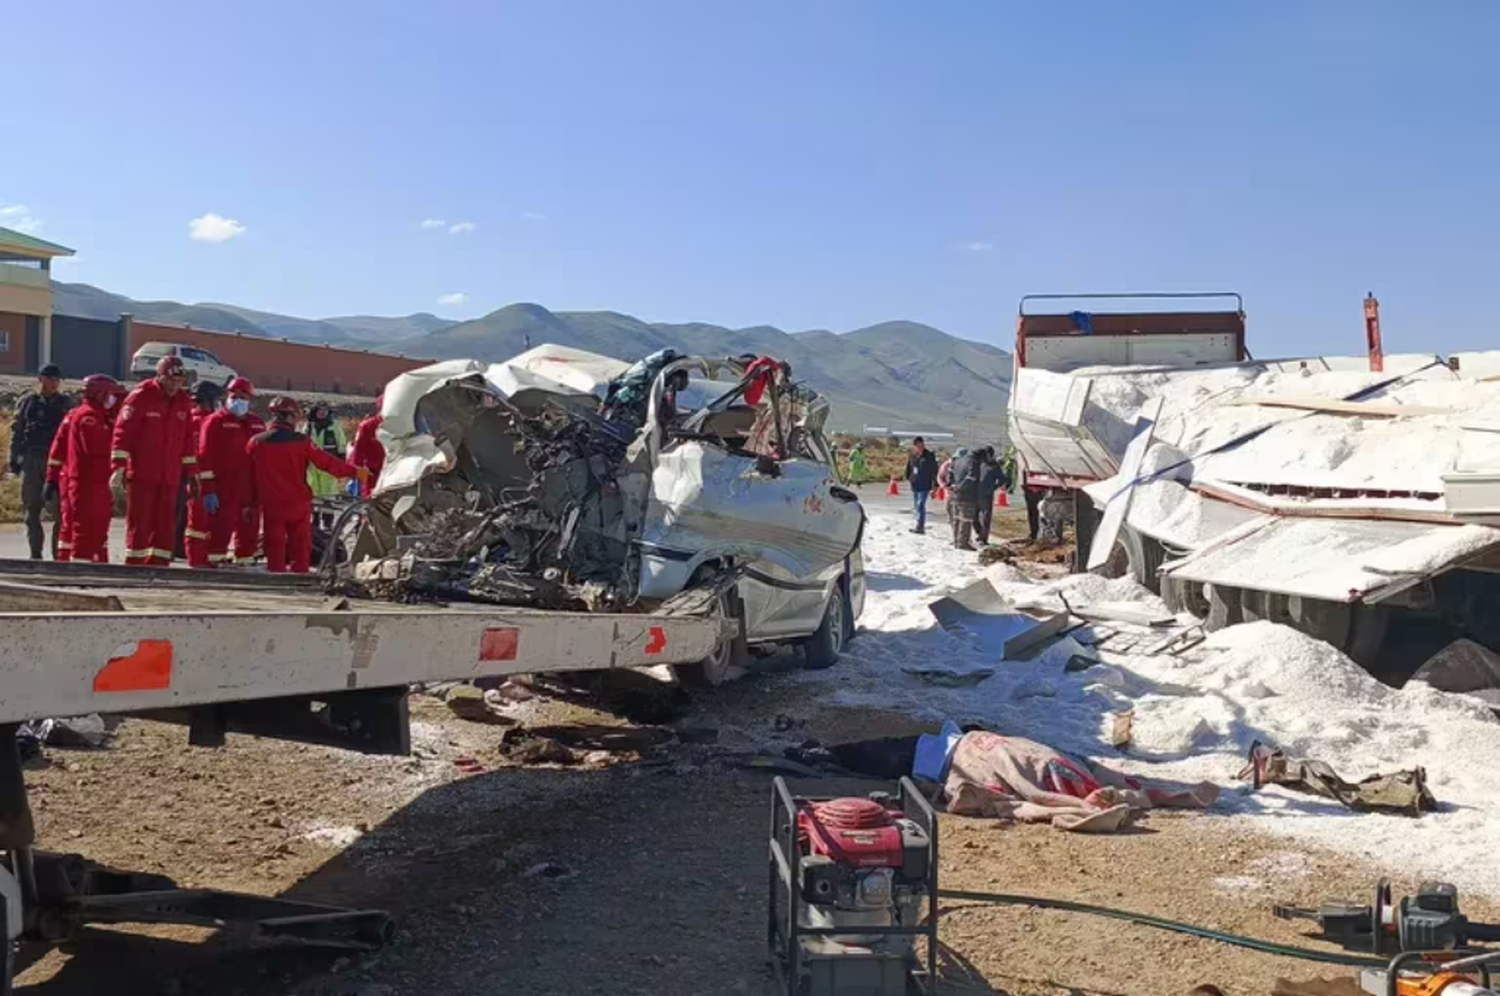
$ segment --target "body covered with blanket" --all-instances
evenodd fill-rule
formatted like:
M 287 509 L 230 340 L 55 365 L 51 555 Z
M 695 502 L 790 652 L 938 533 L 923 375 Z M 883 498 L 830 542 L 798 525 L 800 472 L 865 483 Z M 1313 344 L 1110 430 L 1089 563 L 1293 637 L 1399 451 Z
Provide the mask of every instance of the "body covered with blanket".
M 1077 832 L 1113 832 L 1128 826 L 1139 812 L 1155 808 L 1207 808 L 1217 799 L 1218 787 L 1206 782 L 1189 788 L 1154 785 L 1065 754 L 1036 741 L 984 732 L 965 733 L 954 748 L 944 785 L 948 811 L 954 814 L 1051 823 L 1056 827 Z

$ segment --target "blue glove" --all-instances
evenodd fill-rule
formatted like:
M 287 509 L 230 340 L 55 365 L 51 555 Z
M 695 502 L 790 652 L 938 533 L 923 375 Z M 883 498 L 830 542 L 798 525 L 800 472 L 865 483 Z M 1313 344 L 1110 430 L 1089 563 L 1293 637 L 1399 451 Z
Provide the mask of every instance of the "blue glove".
M 357 479 L 349 479 L 345 484 L 345 490 L 347 495 L 354 497 L 359 497 L 360 491 L 360 486 Z
M 210 514 L 215 514 L 219 511 L 220 503 L 217 494 L 210 493 L 202 498 L 205 510 Z

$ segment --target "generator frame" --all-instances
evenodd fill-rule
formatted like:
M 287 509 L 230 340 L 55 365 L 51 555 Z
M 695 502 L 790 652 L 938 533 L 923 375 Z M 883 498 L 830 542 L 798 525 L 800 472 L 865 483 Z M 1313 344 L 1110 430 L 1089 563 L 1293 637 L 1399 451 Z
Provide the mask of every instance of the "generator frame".
M 773 779 L 769 837 L 767 946 L 782 996 L 801 996 L 799 986 L 804 966 L 802 939 L 852 934 L 883 937 L 902 936 L 927 939 L 926 959 L 909 958 L 907 992 L 930 996 L 936 992 L 938 945 L 938 817 L 936 811 L 910 778 L 902 777 L 896 784 L 895 800 L 903 815 L 920 826 L 929 836 L 928 860 L 925 884 L 927 908 L 924 922 L 912 926 L 811 928 L 801 925 L 798 918 L 804 904 L 798 887 L 797 860 L 799 854 L 797 816 L 800 806 L 861 794 L 869 795 L 875 783 L 861 782 L 855 791 L 817 791 L 836 784 L 845 789 L 853 787 L 849 781 L 813 780 L 798 783 L 799 791 L 794 793 L 783 776 Z

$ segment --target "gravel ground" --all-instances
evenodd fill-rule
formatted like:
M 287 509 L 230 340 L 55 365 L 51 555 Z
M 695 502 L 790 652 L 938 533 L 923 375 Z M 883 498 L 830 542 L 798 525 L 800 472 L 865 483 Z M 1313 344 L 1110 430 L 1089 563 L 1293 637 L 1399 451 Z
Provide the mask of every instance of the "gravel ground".
M 789 672 L 791 654 L 764 660 L 765 671 L 715 691 L 653 698 L 654 720 L 717 728 L 717 742 L 640 755 L 596 756 L 579 766 L 518 764 L 500 742 L 504 727 L 459 719 L 437 698 L 413 697 L 413 757 L 392 759 L 233 735 L 221 751 L 188 747 L 184 728 L 126 720 L 108 751 L 54 751 L 28 774 L 42 847 L 176 877 L 180 883 L 392 910 L 400 928 L 394 944 L 371 956 L 257 946 L 229 934 L 174 928 L 95 929 L 30 964 L 19 991 L 47 996 L 115 991 L 170 996 L 398 996 L 454 993 L 623 996 L 775 993 L 764 951 L 768 774 L 743 763 L 769 746 L 806 738 L 831 743 L 922 731 L 904 712 L 828 701 L 828 689 Z M 1132 833 L 1099 837 L 946 816 L 941 821 L 941 880 L 947 888 L 1033 894 L 1116 906 L 1287 943 L 1321 946 L 1268 912 L 1273 901 L 1311 905 L 1328 896 L 1366 897 L 1381 872 L 1371 863 L 1247 830 L 1216 814 L 1153 812 Z M 1080 994 L 1180 994 L 1209 983 L 1231 996 L 1270 992 L 1279 978 L 1353 978 L 1354 971 L 1280 959 L 1121 923 L 1055 912 L 951 903 L 941 919 L 943 993 Z M 638 699 L 574 702 L 553 697 L 519 707 L 526 726 L 581 722 L 628 727 L 643 715 Z M 1466 912 L 1482 921 L 1500 918 L 1496 905 L 1465 896 Z M 1017 531 L 1014 513 L 1001 523 L 1002 536 Z M 1417 884 L 1397 875 L 1398 895 Z M 863 641 L 896 639 L 873 631 Z

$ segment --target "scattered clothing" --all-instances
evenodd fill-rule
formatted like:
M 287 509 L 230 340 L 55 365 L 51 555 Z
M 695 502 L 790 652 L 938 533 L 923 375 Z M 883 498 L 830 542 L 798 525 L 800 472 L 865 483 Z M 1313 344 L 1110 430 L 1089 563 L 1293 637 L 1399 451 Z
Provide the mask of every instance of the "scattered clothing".
M 1205 783 L 1184 790 L 1152 785 L 1026 739 L 981 732 L 966 734 L 956 745 L 945 785 L 948 811 L 960 815 L 993 817 L 1028 822 L 1048 822 L 1060 829 L 1088 833 L 1113 832 L 1129 826 L 1139 812 L 1155 808 L 1207 808 L 1217 799 L 1218 787 Z
M 1252 780 L 1255 788 L 1268 784 L 1280 785 L 1335 800 L 1350 810 L 1358 812 L 1384 812 L 1415 817 L 1437 809 L 1437 803 L 1425 785 L 1425 770 L 1420 767 L 1388 774 L 1375 774 L 1355 783 L 1344 780 L 1326 762 L 1291 757 L 1258 741 L 1251 746 L 1247 765 L 1239 774 L 1238 778 Z

